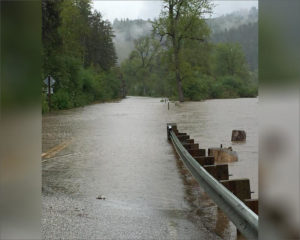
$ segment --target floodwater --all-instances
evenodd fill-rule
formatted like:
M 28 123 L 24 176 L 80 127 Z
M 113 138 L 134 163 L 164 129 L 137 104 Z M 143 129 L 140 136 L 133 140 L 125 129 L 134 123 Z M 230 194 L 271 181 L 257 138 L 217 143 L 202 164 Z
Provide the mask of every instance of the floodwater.
M 234 178 L 247 177 L 251 179 L 251 186 L 254 193 L 253 197 L 257 197 L 257 175 L 258 154 L 257 131 L 257 99 L 210 100 L 202 102 L 189 102 L 178 104 L 171 103 L 169 111 L 166 103 L 160 102 L 160 98 L 129 97 L 119 102 L 92 105 L 85 107 L 43 115 L 43 126 L 42 193 L 43 204 L 42 231 L 44 239 L 216 239 L 237 239 L 236 229 L 202 190 L 185 168 L 167 139 L 166 122 L 176 122 L 180 131 L 188 133 L 203 148 L 223 146 L 232 146 L 238 153 L 239 161 L 229 165 L 229 169 Z M 232 129 L 244 129 L 247 133 L 247 143 L 232 145 L 230 141 Z

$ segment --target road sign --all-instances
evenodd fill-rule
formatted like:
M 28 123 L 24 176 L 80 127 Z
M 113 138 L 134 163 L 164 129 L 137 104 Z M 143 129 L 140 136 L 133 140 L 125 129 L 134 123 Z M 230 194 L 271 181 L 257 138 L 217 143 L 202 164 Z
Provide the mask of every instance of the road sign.
M 48 99 L 49 111 L 51 111 L 51 94 L 53 94 L 53 87 L 52 87 L 55 83 L 56 82 L 55 79 L 53 79 L 49 74 L 46 79 L 45 78 L 44 82 L 47 86 Z
M 47 76 L 44 81 L 44 82 L 47 86 L 49 83 L 50 82 L 50 86 L 53 86 L 55 84 L 56 80 L 50 76 Z M 50 81 L 49 80 L 48 78 L 50 77 Z
M 48 94 L 48 90 L 49 92 L 48 87 L 46 87 L 45 89 L 44 87 L 44 91 L 47 95 Z M 53 94 L 54 92 L 53 87 L 50 87 L 50 94 Z

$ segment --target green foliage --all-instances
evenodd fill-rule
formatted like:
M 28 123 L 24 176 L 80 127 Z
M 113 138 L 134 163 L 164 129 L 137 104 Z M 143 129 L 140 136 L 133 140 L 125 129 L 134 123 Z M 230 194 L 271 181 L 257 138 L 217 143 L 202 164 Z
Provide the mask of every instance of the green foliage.
M 247 79 L 249 78 L 249 72 L 245 57 L 240 45 L 236 44 L 225 43 L 221 43 L 216 45 L 215 51 L 215 55 L 214 74 L 217 76 L 222 76 L 229 75 L 236 76 Z
M 244 54 L 240 46 L 236 44 L 219 44 L 215 45 L 210 43 L 202 44 L 197 44 L 192 41 L 186 41 L 183 46 L 181 58 L 181 71 L 183 82 L 183 90 L 186 100 L 197 101 L 206 99 L 219 98 L 257 97 L 257 72 L 249 72 Z M 165 44 L 159 47 L 158 53 L 151 63 L 151 69 L 142 67 L 141 62 L 142 62 L 137 49 L 132 52 L 129 59 L 125 60 L 121 67 L 127 83 L 128 91 L 130 95 L 163 96 L 173 99 L 178 98 L 177 86 L 174 83 L 174 70 L 169 60 L 172 55 Z M 146 92 L 143 91 L 145 85 Z
M 212 28 L 211 41 L 214 43 L 236 43 L 240 44 L 245 54 L 246 59 L 248 64 L 251 71 L 255 71 L 258 67 L 258 9 L 254 7 L 249 10 L 245 10 L 229 14 L 215 18 L 207 20 L 208 25 Z
M 70 108 L 74 107 L 73 102 L 70 95 L 66 90 L 61 88 L 62 89 L 58 89 L 58 90 L 52 97 L 52 103 L 55 109 L 63 109 Z
M 184 63 L 182 56 L 185 43 L 193 41 L 204 42 L 209 35 L 209 30 L 205 21 L 204 13 L 211 13 L 212 5 L 209 0 L 179 0 L 177 1 L 163 0 L 163 7 L 159 18 L 153 24 L 153 31 L 162 38 L 166 36 L 169 43 L 169 47 L 171 55 L 170 62 L 171 69 L 175 72 L 174 81 L 177 85 L 179 101 L 184 101 L 184 95 L 182 87 L 183 75 L 182 66 Z
M 250 23 L 242 25 L 237 28 L 230 29 L 225 31 L 213 34 L 211 38 L 213 43 L 237 43 L 241 46 L 246 58 L 248 65 L 249 63 L 250 70 L 255 71 L 258 67 L 258 23 L 256 22 L 254 23 Z
M 101 14 L 96 11 L 92 12 L 91 0 L 70 0 L 66 1 L 42 1 L 43 25 L 43 62 L 43 80 L 49 73 L 56 81 L 52 97 L 51 106 L 52 109 L 63 109 L 81 106 L 100 100 L 107 100 L 119 97 L 120 82 L 118 74 L 114 73 L 114 69 L 117 59 L 113 42 L 114 35 L 110 23 L 103 20 Z M 49 110 L 47 106 L 47 98 L 43 96 L 42 103 L 42 111 L 45 112 Z

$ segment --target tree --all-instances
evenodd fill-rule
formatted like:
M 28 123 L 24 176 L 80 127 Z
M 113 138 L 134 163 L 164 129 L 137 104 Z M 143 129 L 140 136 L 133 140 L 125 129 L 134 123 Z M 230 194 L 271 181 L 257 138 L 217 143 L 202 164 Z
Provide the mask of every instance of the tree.
M 132 58 L 136 57 L 138 61 L 140 66 L 139 69 L 142 74 L 141 75 L 142 80 L 143 84 L 143 94 L 146 95 L 146 82 L 145 82 L 147 77 L 152 70 L 153 65 L 153 61 L 154 61 L 156 56 L 159 54 L 160 46 L 159 42 L 153 38 L 146 36 L 147 37 L 142 37 L 136 40 L 135 41 L 135 49 L 132 53 L 131 56 Z
M 171 59 L 173 64 L 178 91 L 179 101 L 182 102 L 184 101 L 184 97 L 182 85 L 182 73 L 181 68 L 182 64 L 181 57 L 182 45 L 185 40 L 192 40 L 202 42 L 204 42 L 207 36 L 207 31 L 203 31 L 203 28 L 207 29 L 205 24 L 204 15 L 211 13 L 212 5 L 209 0 L 163 0 L 163 9 L 158 20 L 154 21 L 153 25 L 154 31 L 162 37 L 160 38 L 167 36 L 171 43 L 171 49 L 172 57 Z
M 114 45 L 112 40 L 114 36 L 110 23 L 102 20 L 101 12 L 94 11 L 90 18 L 90 34 L 87 40 L 86 63 L 85 65 L 88 66 L 91 64 L 93 64 L 99 67 L 104 70 L 108 70 L 116 64 L 117 58 Z
M 220 76 L 237 76 L 246 80 L 250 79 L 249 78 L 249 71 L 245 56 L 239 44 L 221 43 L 216 46 L 215 59 L 215 75 Z

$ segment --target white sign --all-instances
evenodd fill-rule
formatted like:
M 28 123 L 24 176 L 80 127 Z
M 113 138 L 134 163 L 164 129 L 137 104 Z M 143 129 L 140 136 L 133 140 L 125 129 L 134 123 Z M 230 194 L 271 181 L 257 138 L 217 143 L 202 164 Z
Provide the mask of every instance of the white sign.
M 53 88 L 51 86 L 50 88 L 50 94 L 53 94 L 54 92 Z M 48 93 L 48 88 L 44 88 L 44 91 L 47 95 Z
M 53 79 L 50 75 L 50 86 L 53 86 L 55 83 L 56 82 L 55 79 Z M 48 87 L 48 77 L 46 77 L 46 80 L 45 78 L 44 82 Z

